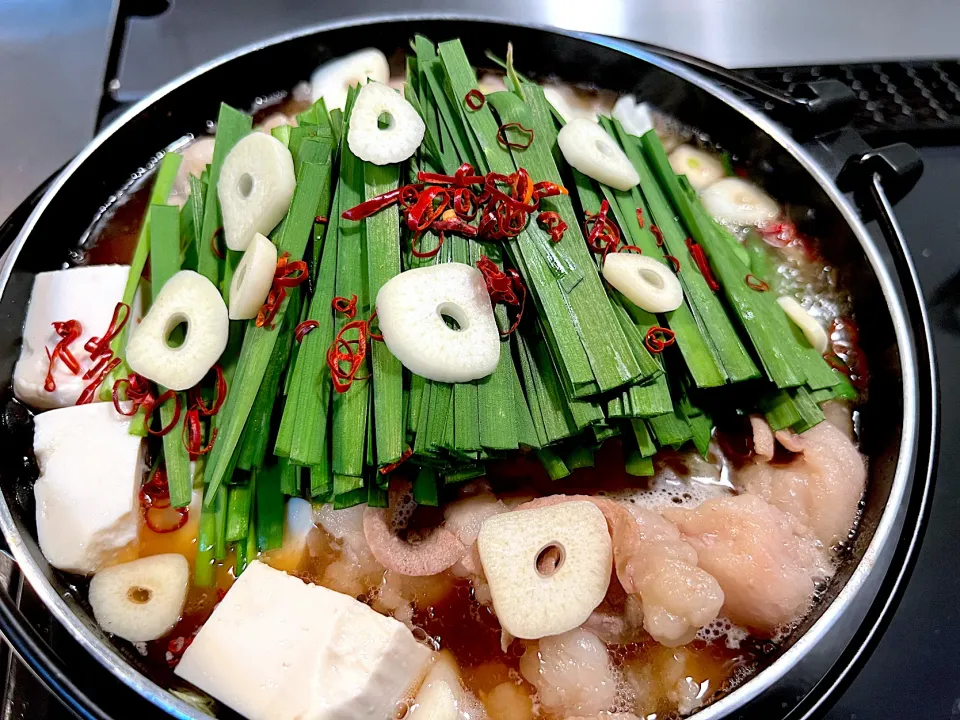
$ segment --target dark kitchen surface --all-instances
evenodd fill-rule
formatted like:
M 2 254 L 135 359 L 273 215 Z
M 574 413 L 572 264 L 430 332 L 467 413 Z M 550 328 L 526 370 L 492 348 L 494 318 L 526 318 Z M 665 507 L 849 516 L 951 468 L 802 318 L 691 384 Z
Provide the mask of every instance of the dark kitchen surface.
M 942 425 L 940 465 L 930 522 L 914 574 L 894 619 L 862 671 L 826 716 L 832 720 L 870 720 L 882 718 L 937 720 L 960 717 L 960 565 L 955 537 L 960 521 L 960 485 L 952 480 L 960 461 L 960 443 L 952 441 L 960 426 L 960 293 L 960 113 L 957 109 L 960 63 L 927 61 L 903 66 L 864 64 L 757 70 L 756 76 L 787 88 L 794 79 L 815 73 L 859 83 L 854 91 L 867 93 L 858 121 L 863 130 L 888 139 L 909 133 L 909 140 L 919 147 L 925 164 L 924 176 L 895 210 L 910 244 L 931 312 L 941 373 Z M 85 668 L 77 674 L 118 718 L 153 718 L 159 714 L 123 688 L 70 642 L 25 589 L 21 606 L 53 642 L 70 666 Z M 4 672 L 6 681 L 0 709 L 0 720 L 50 720 L 71 717 L 39 686 L 22 664 L 8 659 Z M 91 31 L 85 15 L 79 35 L 86 41 L 70 48 L 71 57 L 83 55 L 84 81 L 73 83 L 93 90 L 99 83 L 88 76 L 104 66 L 107 50 L 96 40 L 110 35 Z M 9 59 L 3 73 L 29 74 L 28 55 L 6 52 L 4 1 L 0 0 L 0 56 Z M 18 586 L 17 572 L 0 556 L 0 578 Z M 60 118 L 65 134 L 75 134 L 85 115 Z M 0 170 L 4 167 L 4 155 L 11 150 L 9 134 L 0 144 Z M 32 186 L 11 187 L 10 193 L 25 198 Z M 243 26 L 232 45 L 241 44 L 252 31 Z M 68 158 L 56 156 L 44 159 L 51 170 Z M 0 199 L 0 215 L 13 209 Z M 128 65 L 123 71 L 131 77 L 138 73 Z M 102 22 L 109 22 L 110 12 L 102 11 Z M 167 48 L 176 54 L 184 48 Z

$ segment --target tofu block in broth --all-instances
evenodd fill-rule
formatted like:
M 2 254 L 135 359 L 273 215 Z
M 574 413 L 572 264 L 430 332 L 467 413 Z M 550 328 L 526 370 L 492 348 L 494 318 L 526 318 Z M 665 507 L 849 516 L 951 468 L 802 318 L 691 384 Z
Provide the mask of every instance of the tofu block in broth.
M 93 364 L 83 346 L 93 337 L 100 337 L 107 331 L 117 304 L 122 298 L 130 267 L 126 265 L 100 265 L 39 273 L 34 282 L 27 313 L 20 356 L 15 368 L 13 380 L 15 396 L 26 404 L 39 409 L 59 408 L 75 404 L 84 388 L 91 380 L 83 380 L 83 375 Z M 56 387 L 51 391 L 44 389 L 50 363 L 46 349 L 52 351 L 62 338 L 55 331 L 53 323 L 77 320 L 82 328 L 79 338 L 69 345 L 69 349 L 80 365 L 80 373 L 74 374 L 60 359 L 54 363 L 53 376 Z M 136 301 L 129 320 L 135 323 L 141 312 Z
M 40 472 L 34 488 L 38 537 L 42 553 L 55 568 L 78 574 L 92 574 L 103 566 L 136 558 L 140 515 L 139 494 L 144 470 L 142 438 L 129 434 L 131 419 L 117 413 L 112 403 L 93 403 L 51 410 L 35 417 L 34 450 Z
M 397 702 L 415 690 L 431 656 L 430 650 L 415 639 L 409 629 L 393 618 L 383 616 L 351 597 L 314 584 L 309 584 L 256 560 L 243 572 L 186 651 L 174 672 L 251 720 L 309 718 L 313 720 L 345 720 L 392 717 Z

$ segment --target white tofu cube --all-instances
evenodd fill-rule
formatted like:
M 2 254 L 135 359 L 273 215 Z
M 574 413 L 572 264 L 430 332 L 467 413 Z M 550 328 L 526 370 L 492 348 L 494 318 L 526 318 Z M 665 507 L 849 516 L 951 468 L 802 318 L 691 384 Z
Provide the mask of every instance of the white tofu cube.
M 25 323 L 20 356 L 15 368 L 13 382 L 15 395 L 26 404 L 43 409 L 74 405 L 88 381 L 84 381 L 81 376 L 93 364 L 83 346 L 92 337 L 100 337 L 106 332 L 117 303 L 121 301 L 130 267 L 122 264 L 80 267 L 38 274 L 33 285 Z M 80 374 L 75 375 L 58 359 L 54 369 L 55 390 L 49 393 L 44 389 L 49 363 L 45 348 L 52 350 L 61 339 L 54 330 L 52 322 L 77 319 L 82 327 L 81 337 L 70 345 L 70 350 L 81 366 Z M 139 314 L 139 307 L 134 307 L 129 322 L 135 322 Z
M 106 565 L 135 558 L 137 551 L 139 515 L 139 492 L 144 469 L 141 438 L 129 434 L 131 419 L 118 414 L 111 403 L 94 403 L 53 410 L 39 414 L 35 419 L 34 450 L 41 474 L 34 487 L 38 536 L 42 553 L 55 568 L 79 574 L 91 574 Z
M 414 692 L 431 654 L 400 622 L 380 614 L 351 597 L 296 578 L 256 561 L 244 571 L 184 654 L 174 672 L 251 720 L 362 720 L 392 717 L 397 701 Z

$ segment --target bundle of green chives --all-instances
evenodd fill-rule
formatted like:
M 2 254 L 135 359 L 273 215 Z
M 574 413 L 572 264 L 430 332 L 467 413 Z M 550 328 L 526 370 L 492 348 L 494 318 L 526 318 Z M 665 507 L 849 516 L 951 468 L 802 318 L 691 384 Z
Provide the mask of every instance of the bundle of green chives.
M 849 381 L 822 360 L 776 304 L 774 293 L 759 293 L 743 282 L 746 275 L 773 280 L 766 250 L 752 238 L 743 246 L 707 215 L 686 179 L 675 175 L 654 131 L 635 139 L 614 121 L 601 117 L 601 124 L 623 149 L 641 177 L 639 186 L 623 192 L 601 185 L 567 166 L 556 144 L 558 118 L 539 86 L 520 77 L 506 59 L 509 92 L 492 93 L 478 110 L 464 101 L 477 76 L 458 40 L 435 45 L 417 35 L 403 93 L 423 118 L 427 129 L 421 149 L 405 164 L 376 166 L 354 156 L 345 140 L 358 87 L 350 91 L 345 112 L 328 112 L 322 99 L 297 116 L 298 125 L 272 131 L 293 154 L 298 182 L 288 214 L 272 235 L 279 252 L 307 259 L 311 283 L 291 291 L 270 328 L 235 322 L 222 364 L 231 386 L 227 401 L 213 421 L 217 434 L 211 453 L 198 462 L 197 478 L 204 486 L 196 583 L 212 584 L 214 566 L 234 544 L 237 573 L 257 554 L 282 543 L 284 496 L 301 494 L 342 508 L 364 502 L 383 507 L 389 470 L 406 460 L 412 468 L 415 501 L 437 506 L 444 486 L 482 476 L 487 461 L 520 449 L 536 451 L 549 476 L 558 479 L 593 463 L 594 450 L 609 437 L 622 436 L 627 473 L 652 475 L 655 450 L 690 443 L 707 454 L 722 385 L 740 384 L 746 410 L 761 409 L 775 429 L 805 430 L 823 419 L 820 403 L 857 397 Z M 530 292 L 529 316 L 501 347 L 501 361 L 492 376 L 471 383 L 443 384 L 410 374 L 382 343 L 369 339 L 364 366 L 346 392 L 334 392 L 325 352 L 350 319 L 332 309 L 333 298 L 357 296 L 355 319 L 372 320 L 378 289 L 403 270 L 447 261 L 475 265 L 482 255 L 519 270 Z M 569 229 L 556 244 L 532 216 L 525 230 L 502 246 L 450 235 L 434 258 L 413 255 L 414 240 L 394 205 L 360 222 L 342 219 L 344 210 L 415 180 L 418 170 L 452 175 L 464 161 L 483 173 L 511 174 L 523 167 L 536 182 L 568 183 L 574 194 L 543 199 L 541 211 L 558 213 Z M 161 165 L 130 277 L 138 278 L 149 255 L 155 293 L 179 268 L 196 268 L 227 292 L 240 254 L 218 257 L 214 245 L 221 220 L 216 184 L 225 155 L 253 126 L 249 115 L 221 106 L 213 162 L 199 178 L 190 178 L 191 196 L 182 212 L 164 205 L 179 157 L 171 154 Z M 676 257 L 685 298 L 678 310 L 656 316 L 639 308 L 601 280 L 602 257 L 591 255 L 581 229 L 584 215 L 598 213 L 603 199 L 627 242 L 665 263 Z M 177 431 L 163 438 L 163 452 L 174 506 L 188 504 L 191 494 L 190 462 Z M 515 121 L 535 130 L 529 147 L 504 146 L 497 138 L 502 125 Z M 675 333 L 676 350 L 652 355 L 644 344 L 648 329 L 665 326 Z M 721 289 L 714 293 L 688 249 L 688 236 L 703 248 Z M 308 319 L 317 326 L 295 343 L 295 326 Z M 510 325 L 505 307 L 494 309 L 503 329 Z M 440 240 L 429 231 L 416 241 L 423 247 Z M 164 424 L 173 409 L 161 408 Z

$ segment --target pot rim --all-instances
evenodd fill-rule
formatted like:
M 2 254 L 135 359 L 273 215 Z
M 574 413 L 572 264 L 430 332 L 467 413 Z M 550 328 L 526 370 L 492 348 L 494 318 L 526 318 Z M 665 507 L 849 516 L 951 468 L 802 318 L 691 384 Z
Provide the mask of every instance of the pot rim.
M 347 27 L 398 22 L 445 21 L 484 22 L 553 33 L 606 47 L 664 70 L 692 84 L 735 109 L 772 138 L 796 160 L 829 197 L 855 235 L 876 276 L 891 316 L 899 354 L 904 392 L 902 428 L 897 465 L 884 511 L 868 546 L 846 584 L 809 629 L 778 658 L 732 692 L 696 713 L 697 720 L 717 720 L 761 695 L 783 677 L 827 635 L 859 593 L 887 544 L 898 539 L 893 533 L 913 471 L 916 457 L 919 380 L 916 350 L 911 341 L 908 321 L 897 286 L 857 211 L 813 157 L 791 137 L 785 128 L 699 73 L 631 43 L 591 33 L 571 31 L 538 24 L 511 22 L 477 13 L 385 13 L 321 23 L 251 43 L 209 61 L 177 77 L 128 108 L 93 138 L 51 183 L 6 252 L 0 258 L 0 295 L 5 290 L 17 256 L 51 201 L 77 169 L 122 126 L 169 93 L 217 67 L 264 48 Z M 66 603 L 25 546 L 5 497 L 0 493 L 0 527 L 23 574 L 42 601 L 73 638 L 103 666 L 135 692 L 174 717 L 195 720 L 211 717 L 146 677 L 124 659 L 118 651 L 95 636 Z

